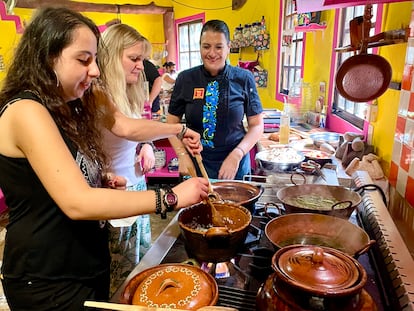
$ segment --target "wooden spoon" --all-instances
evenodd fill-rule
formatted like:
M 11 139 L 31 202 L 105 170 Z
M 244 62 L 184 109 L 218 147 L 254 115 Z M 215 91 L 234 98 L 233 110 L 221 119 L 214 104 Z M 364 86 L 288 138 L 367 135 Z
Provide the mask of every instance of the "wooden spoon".
M 90 301 L 85 301 L 84 306 L 88 307 L 92 307 L 104 309 L 108 310 L 131 311 L 169 311 L 173 310 L 180 311 L 187 311 L 182 309 L 165 308 L 155 307 L 148 307 L 136 305 L 132 305 L 113 303 L 102 302 Z M 199 311 L 238 311 L 238 309 L 228 307 L 214 306 L 205 306 L 196 310 Z
M 226 226 L 227 222 L 226 220 L 215 207 L 213 203 L 210 198 L 209 198 L 205 200 L 206 204 L 208 204 L 211 209 L 212 215 L 212 222 L 214 226 Z M 208 176 L 208 174 L 202 162 L 202 159 L 200 154 L 196 154 L 195 157 L 198 165 L 203 177 L 207 179 L 209 183 L 209 193 L 216 198 L 217 198 L 217 196 L 214 192 Z

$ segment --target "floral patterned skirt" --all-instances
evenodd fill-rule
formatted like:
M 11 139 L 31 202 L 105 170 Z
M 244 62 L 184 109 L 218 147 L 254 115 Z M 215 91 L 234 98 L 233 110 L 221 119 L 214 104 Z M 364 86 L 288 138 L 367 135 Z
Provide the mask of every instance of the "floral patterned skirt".
M 151 246 L 151 236 L 150 215 L 140 215 L 134 224 L 128 227 L 114 227 L 110 226 L 109 244 L 111 256 L 110 279 L 110 296 L 112 296 L 121 285 L 125 279 L 135 267 Z M 147 189 L 145 179 L 141 183 L 128 187 L 127 186 L 127 191 L 144 191 Z

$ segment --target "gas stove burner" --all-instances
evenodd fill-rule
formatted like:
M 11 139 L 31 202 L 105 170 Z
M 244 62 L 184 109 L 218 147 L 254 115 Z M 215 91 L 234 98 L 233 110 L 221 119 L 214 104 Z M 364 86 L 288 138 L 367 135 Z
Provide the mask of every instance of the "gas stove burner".
M 234 286 L 238 288 L 248 288 L 250 281 L 251 276 L 240 268 L 238 263 L 236 259 L 231 259 L 230 261 L 217 263 L 207 263 L 205 262 L 201 263 L 200 268 L 206 272 L 212 275 L 216 280 L 218 284 L 230 286 Z

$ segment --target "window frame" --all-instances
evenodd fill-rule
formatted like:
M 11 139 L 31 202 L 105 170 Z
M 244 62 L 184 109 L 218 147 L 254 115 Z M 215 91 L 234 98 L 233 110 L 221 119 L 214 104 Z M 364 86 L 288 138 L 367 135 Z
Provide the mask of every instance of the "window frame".
M 284 0 L 280 8 L 280 16 L 282 16 L 279 22 L 279 27 L 281 30 L 279 33 L 279 41 L 280 43 L 277 63 L 278 65 L 278 74 L 276 80 L 276 99 L 283 102 L 289 90 L 294 85 L 292 84 L 303 78 L 304 52 L 306 44 L 306 33 L 294 31 L 294 22 L 296 11 L 294 8 L 294 0 Z M 283 38 L 287 31 L 292 33 L 292 43 L 293 47 L 290 48 L 292 55 L 288 55 L 285 47 L 282 46 Z M 300 59 L 298 59 L 298 51 L 300 51 Z M 287 26 L 292 28 L 285 29 Z
M 335 9 L 334 36 L 332 50 L 331 64 L 330 85 L 328 99 L 328 128 L 333 131 L 338 132 L 344 132 L 351 131 L 368 134 L 369 122 L 364 118 L 362 119 L 338 108 L 337 104 L 335 101 L 335 95 L 337 91 L 335 85 L 335 76 L 340 64 L 339 63 L 338 54 L 341 54 L 334 49 L 341 46 L 340 35 L 340 23 L 341 11 L 347 8 Z M 381 28 L 383 11 L 383 4 L 377 4 L 376 13 L 376 17 L 374 26 L 371 30 L 371 34 L 380 32 Z M 378 48 L 369 49 L 369 53 L 378 54 Z M 349 32 L 343 35 L 349 36 Z
M 184 18 L 175 20 L 176 41 L 177 50 L 176 53 L 177 57 L 176 64 L 177 71 L 181 71 L 188 68 L 182 68 L 182 64 L 180 62 L 180 56 L 182 53 L 180 50 L 180 27 L 185 24 L 185 25 L 189 25 L 200 22 L 203 25 L 205 22 L 205 15 L 206 14 L 203 13 L 194 15 Z M 188 51 L 189 55 L 189 59 L 191 60 L 190 53 L 191 55 L 192 51 L 191 49 Z M 200 55 L 199 48 L 198 46 L 198 50 L 194 50 L 193 52 L 197 52 L 199 56 Z M 198 33 L 197 41 L 198 43 L 199 38 L 199 34 Z

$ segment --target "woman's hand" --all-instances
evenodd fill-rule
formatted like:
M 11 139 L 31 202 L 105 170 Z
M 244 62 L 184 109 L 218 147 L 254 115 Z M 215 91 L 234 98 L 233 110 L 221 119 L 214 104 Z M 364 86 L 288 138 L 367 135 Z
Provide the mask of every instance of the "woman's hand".
M 223 162 L 218 173 L 218 178 L 221 179 L 234 179 L 237 173 L 241 159 L 243 158 L 243 155 L 239 149 L 235 148 L 226 158 Z
M 185 132 L 183 137 L 182 142 L 188 151 L 194 156 L 195 154 L 199 154 L 202 150 L 202 145 L 200 139 L 200 134 L 188 128 L 187 128 L 186 132 Z
M 139 162 L 141 165 L 143 174 L 147 173 L 154 167 L 155 163 L 155 156 L 153 148 L 150 144 L 143 144 L 141 147 L 136 159 L 136 162 Z
M 125 190 L 126 188 L 127 181 L 124 177 L 116 175 L 112 173 L 105 173 L 102 178 L 102 186 L 106 188 L 108 188 L 120 190 Z
M 177 186 L 173 187 L 173 190 L 176 194 L 178 198 L 177 208 L 181 208 L 188 207 L 195 204 L 199 203 L 203 200 L 207 198 L 208 194 L 208 180 L 204 178 L 197 177 L 193 177 L 178 184 Z

